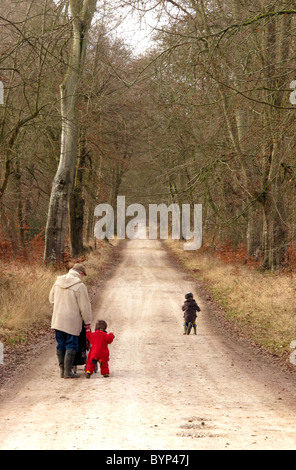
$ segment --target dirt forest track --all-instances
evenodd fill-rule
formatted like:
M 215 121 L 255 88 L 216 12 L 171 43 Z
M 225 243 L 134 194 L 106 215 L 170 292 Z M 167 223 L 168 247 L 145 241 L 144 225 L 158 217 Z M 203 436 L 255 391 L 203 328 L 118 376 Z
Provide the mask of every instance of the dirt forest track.
M 54 341 L 2 396 L 0 411 L 0 449 L 85 449 L 123 450 L 250 449 L 296 449 L 295 397 L 296 392 L 294 375 L 280 370 L 265 357 L 225 334 L 211 311 L 211 304 L 186 275 L 173 264 L 159 241 L 145 240 L 130 240 L 125 245 L 121 260 L 110 279 L 98 287 L 93 302 L 94 321 L 101 317 L 108 322 L 108 329 L 113 329 L 116 337 L 110 348 L 110 378 L 104 378 L 95 373 L 90 379 L 66 380 L 59 378 Z M 186 291 L 193 291 L 201 309 L 198 319 L 197 335 L 183 336 L 181 305 Z

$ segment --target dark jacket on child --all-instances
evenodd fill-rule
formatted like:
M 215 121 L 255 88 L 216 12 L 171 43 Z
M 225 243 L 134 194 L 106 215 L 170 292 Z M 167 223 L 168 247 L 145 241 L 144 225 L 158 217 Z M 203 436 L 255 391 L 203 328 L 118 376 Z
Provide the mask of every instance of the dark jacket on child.
M 199 307 L 194 299 L 186 299 L 182 307 L 182 309 L 184 313 L 184 318 L 185 322 L 194 322 L 196 318 L 197 317 L 196 312 L 200 312 L 200 307 Z

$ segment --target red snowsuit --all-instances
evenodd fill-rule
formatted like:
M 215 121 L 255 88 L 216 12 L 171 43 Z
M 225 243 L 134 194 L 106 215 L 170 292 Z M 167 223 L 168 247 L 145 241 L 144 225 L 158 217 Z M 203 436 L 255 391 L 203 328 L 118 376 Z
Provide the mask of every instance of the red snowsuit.
M 91 346 L 87 359 L 86 368 L 86 372 L 90 372 L 92 374 L 95 369 L 97 361 L 100 363 L 101 373 L 102 375 L 109 374 L 109 368 L 108 364 L 109 358 L 109 353 L 108 344 L 111 344 L 114 338 L 114 333 L 108 333 L 102 330 L 96 330 L 95 332 L 87 331 L 86 336 Z

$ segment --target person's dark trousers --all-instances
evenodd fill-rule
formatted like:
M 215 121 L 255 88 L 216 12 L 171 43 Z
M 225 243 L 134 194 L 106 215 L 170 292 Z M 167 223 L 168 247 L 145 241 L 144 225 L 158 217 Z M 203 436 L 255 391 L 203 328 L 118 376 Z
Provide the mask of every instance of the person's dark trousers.
M 57 353 L 60 369 L 61 377 L 66 378 L 78 378 L 80 375 L 72 373 L 72 368 L 76 353 L 79 348 L 79 336 L 71 335 L 67 333 L 63 332 L 59 330 L 55 330 L 57 345 Z
M 77 352 L 79 348 L 79 336 L 71 335 L 62 331 L 56 330 L 55 331 L 56 338 L 57 344 L 57 350 L 60 351 L 72 350 Z

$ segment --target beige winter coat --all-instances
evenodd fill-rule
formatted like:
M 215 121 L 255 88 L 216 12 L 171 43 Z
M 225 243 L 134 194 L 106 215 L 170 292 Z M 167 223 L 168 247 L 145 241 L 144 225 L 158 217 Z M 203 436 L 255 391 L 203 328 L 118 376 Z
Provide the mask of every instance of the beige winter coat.
M 53 304 L 53 311 L 51 328 L 65 332 L 69 334 L 77 336 L 80 334 L 82 327 L 82 319 L 87 324 L 91 323 L 92 319 L 92 311 L 87 289 L 81 278 L 79 273 L 72 269 L 66 275 L 58 276 L 56 281 L 51 290 L 49 296 L 50 303 Z

